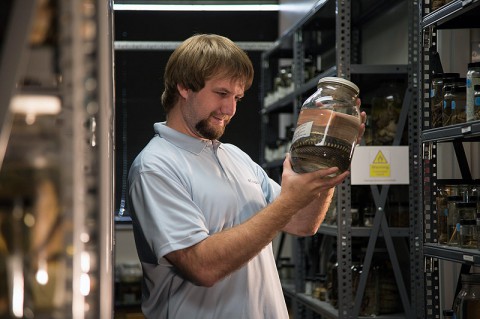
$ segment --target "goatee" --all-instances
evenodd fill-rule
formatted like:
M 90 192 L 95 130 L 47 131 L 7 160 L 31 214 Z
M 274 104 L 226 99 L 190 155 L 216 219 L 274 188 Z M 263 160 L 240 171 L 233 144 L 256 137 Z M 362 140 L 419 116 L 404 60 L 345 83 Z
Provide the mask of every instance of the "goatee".
M 210 125 L 208 119 L 205 119 L 198 122 L 195 127 L 197 131 L 198 134 L 202 137 L 206 139 L 213 140 L 218 140 L 223 134 L 225 130 L 225 127 L 228 123 L 228 121 L 225 122 L 225 126 L 222 127 Z

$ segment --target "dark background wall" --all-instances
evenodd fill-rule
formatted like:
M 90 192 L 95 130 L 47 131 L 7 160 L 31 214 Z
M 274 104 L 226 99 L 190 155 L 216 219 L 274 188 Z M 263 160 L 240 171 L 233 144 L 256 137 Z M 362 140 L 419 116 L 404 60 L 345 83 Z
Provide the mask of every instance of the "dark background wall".
M 125 197 L 127 173 L 132 161 L 153 135 L 153 123 L 164 120 L 165 116 L 160 101 L 160 97 L 163 90 L 163 76 L 165 64 L 172 51 L 160 50 L 115 50 L 115 105 L 116 145 L 115 212 L 119 210 L 121 201 Z M 234 41 L 247 42 L 274 42 L 278 37 L 278 12 L 189 12 L 115 11 L 114 18 L 115 41 L 182 41 L 196 33 L 215 33 L 228 37 Z M 256 161 L 259 161 L 260 119 L 260 51 L 247 51 L 254 65 L 255 75 L 252 87 L 247 91 L 244 99 L 238 106 L 236 115 L 228 127 L 221 141 L 227 143 L 232 143 L 240 147 Z

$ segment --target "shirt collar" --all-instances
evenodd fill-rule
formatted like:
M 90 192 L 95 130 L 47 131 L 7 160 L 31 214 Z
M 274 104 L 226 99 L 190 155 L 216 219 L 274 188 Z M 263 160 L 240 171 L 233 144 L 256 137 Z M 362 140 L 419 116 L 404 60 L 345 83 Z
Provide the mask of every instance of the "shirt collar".
M 216 140 L 212 141 L 208 140 L 204 140 L 187 135 L 179 132 L 167 126 L 165 122 L 159 122 L 154 124 L 154 130 L 156 134 L 165 139 L 169 142 L 180 148 L 190 152 L 194 154 L 199 155 L 203 150 L 206 146 L 211 146 L 215 149 L 221 146 L 221 142 Z

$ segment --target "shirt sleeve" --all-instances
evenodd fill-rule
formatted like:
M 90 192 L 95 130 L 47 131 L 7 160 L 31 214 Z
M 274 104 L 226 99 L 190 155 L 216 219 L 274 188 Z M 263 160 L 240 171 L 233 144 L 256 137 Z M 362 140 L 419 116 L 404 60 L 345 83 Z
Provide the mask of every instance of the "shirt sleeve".
M 208 235 L 208 231 L 203 214 L 195 204 L 185 186 L 173 175 L 167 172 L 147 171 L 138 174 L 130 186 L 130 200 L 132 207 L 132 217 L 141 229 L 143 243 L 146 247 L 136 244 L 141 257 L 149 252 L 155 256 L 158 263 L 163 256 L 170 252 L 189 247 L 205 239 Z

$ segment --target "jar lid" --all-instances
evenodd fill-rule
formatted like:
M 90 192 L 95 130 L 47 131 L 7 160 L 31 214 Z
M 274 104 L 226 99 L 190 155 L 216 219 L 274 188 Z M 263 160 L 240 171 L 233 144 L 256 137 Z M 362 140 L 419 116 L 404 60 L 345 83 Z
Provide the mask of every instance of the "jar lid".
M 456 78 L 460 77 L 460 73 L 437 73 L 432 75 L 432 78 L 443 78 L 441 79 L 450 78 Z
M 456 202 L 455 204 L 457 208 L 476 208 L 476 205 L 478 205 L 474 202 Z
M 462 274 L 461 277 L 461 281 L 464 282 L 469 282 L 480 283 L 480 273 L 471 273 L 467 274 Z
M 339 77 L 324 77 L 320 79 L 319 78 L 318 84 L 326 82 L 340 83 L 344 85 L 348 86 L 354 90 L 355 90 L 358 95 L 360 91 L 357 85 L 350 81 Z
M 447 196 L 447 200 L 452 201 L 458 201 L 462 200 L 463 197 L 458 195 L 449 195 L 451 196 Z
M 476 220 L 474 219 L 461 219 L 460 221 L 460 225 L 476 225 Z
M 468 63 L 468 68 L 479 68 L 480 66 L 480 62 L 471 62 L 473 63 Z

